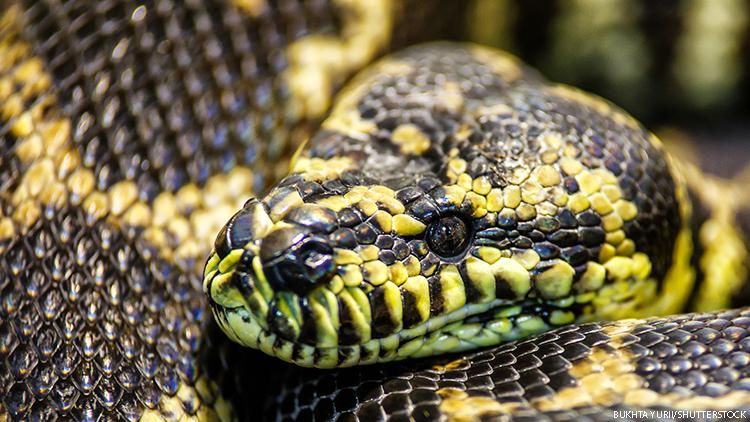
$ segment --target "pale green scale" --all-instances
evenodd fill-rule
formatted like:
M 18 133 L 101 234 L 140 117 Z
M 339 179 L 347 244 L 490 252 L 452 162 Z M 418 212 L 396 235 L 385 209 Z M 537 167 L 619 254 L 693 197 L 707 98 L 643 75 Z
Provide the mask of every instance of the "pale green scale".
M 255 286 L 261 293 L 266 302 L 271 300 L 273 296 L 273 290 L 270 286 L 268 282 L 262 269 L 262 264 L 259 256 L 255 256 L 252 261 L 252 265 L 255 278 Z
M 311 307 L 318 335 L 317 347 L 334 347 L 338 345 L 338 334 L 339 322 L 338 317 L 339 313 L 338 308 L 338 302 L 334 294 L 324 287 L 320 287 L 312 292 L 309 297 L 310 307 Z
M 286 317 L 291 326 L 294 331 L 294 338 L 298 337 L 300 333 L 300 327 L 302 323 L 302 313 L 298 301 L 294 295 L 290 292 L 281 291 L 276 294 L 276 303 L 278 308 Z
M 228 273 L 239 261 L 245 249 L 234 249 L 218 263 L 218 268 L 221 273 Z
M 362 341 L 369 341 L 371 330 L 369 322 L 369 313 L 366 316 L 363 308 L 361 308 L 354 296 L 350 293 L 349 289 L 344 289 L 339 293 L 339 298 L 343 305 L 349 309 L 350 323 L 354 325 L 354 331 L 358 333 L 358 335 Z M 369 312 L 369 306 L 366 308 Z

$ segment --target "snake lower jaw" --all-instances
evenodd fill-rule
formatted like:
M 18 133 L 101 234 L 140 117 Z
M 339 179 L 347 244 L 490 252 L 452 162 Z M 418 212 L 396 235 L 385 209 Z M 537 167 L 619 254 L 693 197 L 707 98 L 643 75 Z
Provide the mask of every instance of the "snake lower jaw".
M 313 339 L 318 344 L 311 344 L 300 341 L 300 328 L 304 323 L 290 315 L 288 307 L 280 307 L 278 303 L 301 300 L 288 292 L 277 292 L 267 302 L 260 294 L 243 297 L 236 289 L 222 289 L 222 285 L 230 283 L 231 278 L 248 278 L 263 283 L 256 277 L 238 273 L 234 266 L 230 272 L 221 272 L 215 262 L 210 259 L 205 284 L 208 288 L 212 311 L 219 326 L 233 341 L 302 367 L 337 368 L 380 363 L 409 358 L 417 358 L 464 351 L 485 347 L 520 338 L 549 329 L 552 325 L 536 315 L 525 313 L 522 306 L 507 300 L 497 299 L 481 304 L 469 304 L 446 314 L 436 316 L 414 327 L 402 329 L 392 334 L 355 344 L 340 344 L 335 333 Z M 331 315 L 318 316 L 320 320 L 313 321 L 322 332 L 320 319 L 328 323 Z M 291 295 L 291 299 L 284 296 Z
M 380 363 L 408 358 L 425 357 L 476 349 L 526 337 L 555 327 L 591 318 L 572 305 L 573 297 L 544 304 L 537 298 L 495 299 L 477 303 L 469 303 L 442 314 L 436 314 L 416 325 L 404 327 L 400 325 L 389 332 L 384 332 L 376 314 L 377 306 L 363 289 L 343 289 L 337 292 L 329 286 L 319 286 L 306 294 L 274 289 L 266 279 L 260 257 L 253 253 L 251 245 L 244 249 L 233 250 L 223 256 L 213 253 L 207 262 L 204 274 L 203 288 L 209 298 L 216 321 L 225 333 L 236 342 L 291 363 L 305 367 L 333 368 Z M 351 317 L 345 322 L 342 310 L 345 305 L 362 317 L 353 325 Z M 356 290 L 362 298 L 355 300 L 351 290 Z M 356 328 L 356 336 L 349 335 Z M 539 311 L 541 305 L 547 310 Z
M 360 300 L 354 300 L 349 288 L 338 292 L 329 286 L 320 286 L 305 294 L 275 289 L 266 279 L 261 258 L 252 250 L 257 248 L 250 244 L 244 248 L 232 250 L 222 256 L 215 251 L 208 260 L 204 272 L 203 288 L 209 299 L 215 319 L 224 332 L 237 343 L 260 350 L 279 359 L 305 367 L 334 368 L 379 363 L 408 358 L 425 357 L 486 347 L 521 338 L 579 320 L 585 316 L 560 301 L 559 305 L 550 304 L 546 318 L 537 308 L 540 304 L 535 298 L 495 299 L 482 302 L 465 304 L 448 312 L 434 315 L 420 323 L 405 328 L 400 325 L 388 333 L 383 331 L 375 314 L 377 307 L 362 289 Z M 344 306 L 354 307 L 357 315 L 366 315 L 354 325 L 346 326 L 340 309 Z M 356 326 L 357 330 L 355 337 L 346 337 Z

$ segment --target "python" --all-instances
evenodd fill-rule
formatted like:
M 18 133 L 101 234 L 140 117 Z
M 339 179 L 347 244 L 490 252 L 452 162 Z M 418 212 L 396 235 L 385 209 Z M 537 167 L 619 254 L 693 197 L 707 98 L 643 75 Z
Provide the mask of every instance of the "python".
M 723 294 L 695 297 L 697 273 L 691 260 L 697 248 L 692 213 L 696 196 L 690 192 L 691 166 L 674 161 L 654 135 L 625 113 L 604 100 L 563 85 L 551 84 L 508 54 L 477 46 L 439 43 L 413 47 L 379 62 L 353 80 L 338 98 L 330 116 L 298 154 L 289 174 L 262 199 L 250 199 L 220 232 L 204 273 L 204 287 L 219 325 L 233 340 L 303 366 L 340 367 L 457 352 L 517 339 L 571 323 L 673 314 L 692 306 L 707 307 L 736 292 L 742 282 L 745 251 L 742 241 L 724 243 L 736 251 L 718 267 Z

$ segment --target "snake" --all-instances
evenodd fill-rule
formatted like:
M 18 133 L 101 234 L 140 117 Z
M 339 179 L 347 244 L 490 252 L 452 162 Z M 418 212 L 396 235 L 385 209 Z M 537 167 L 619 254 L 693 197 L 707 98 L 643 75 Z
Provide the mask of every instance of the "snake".
M 742 183 L 711 176 L 672 153 L 638 121 L 607 101 L 571 87 L 551 83 L 510 54 L 472 44 L 419 42 L 461 36 L 455 19 L 468 13 L 474 23 L 506 13 L 480 13 L 499 5 L 516 10 L 517 25 L 468 25 L 472 40 L 527 39 L 538 12 L 528 3 L 451 2 L 319 0 L 129 1 L 3 1 L 0 26 L 0 420 L 513 420 L 708 419 L 743 417 L 748 408 L 750 353 L 746 291 L 745 195 Z M 741 46 L 742 22 L 728 18 L 716 29 L 699 16 L 742 16 L 714 6 L 685 4 L 685 44 L 669 52 L 715 73 L 676 74 L 686 89 L 678 104 L 697 113 L 704 107 L 730 103 L 743 78 L 731 49 Z M 575 17 L 593 5 L 581 0 L 549 27 L 562 63 L 593 58 L 569 48 L 587 34 Z M 636 15 L 597 9 L 618 40 L 631 32 Z M 604 67 L 624 90 L 613 94 L 627 104 L 642 78 Z M 707 33 L 730 50 L 691 50 L 696 33 Z M 610 58 L 633 50 L 600 50 Z M 381 54 L 401 50 L 371 65 Z

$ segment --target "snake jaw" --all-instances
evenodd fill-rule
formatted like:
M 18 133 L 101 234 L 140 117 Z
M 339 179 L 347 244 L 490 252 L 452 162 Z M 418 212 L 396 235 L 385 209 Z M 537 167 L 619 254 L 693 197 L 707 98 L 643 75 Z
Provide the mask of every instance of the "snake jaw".
M 414 285 L 406 285 L 403 290 L 384 290 L 382 296 L 361 297 L 359 302 L 352 297 L 353 291 L 341 291 L 335 296 L 327 286 L 321 286 L 304 295 L 298 295 L 289 291 L 277 291 L 270 288 L 263 269 L 262 259 L 247 248 L 232 251 L 221 259 L 215 251 L 208 260 L 204 274 L 204 290 L 208 294 L 215 319 L 228 336 L 237 342 L 298 365 L 325 368 L 350 366 L 466 350 L 528 335 L 549 328 L 548 324 L 524 309 L 517 300 L 497 299 L 471 304 L 461 304 L 454 308 L 446 302 L 449 311 L 428 318 L 423 322 L 408 328 L 400 327 L 390 334 L 373 338 L 372 333 L 363 341 L 346 344 L 341 335 L 344 331 L 335 332 L 333 325 L 340 325 L 341 321 L 333 321 L 342 314 L 340 308 L 330 309 L 329 305 L 335 303 L 339 306 L 358 306 L 361 310 L 374 310 L 374 314 L 361 322 L 369 328 L 383 323 L 379 310 L 391 309 L 402 296 L 414 291 Z M 444 268 L 444 284 L 469 282 L 451 265 Z M 500 260 L 496 270 L 512 283 L 512 268 L 504 268 L 510 261 Z M 309 339 L 303 331 L 311 326 L 315 327 L 315 337 Z M 469 272 L 466 277 L 476 276 Z

